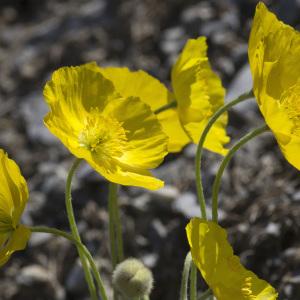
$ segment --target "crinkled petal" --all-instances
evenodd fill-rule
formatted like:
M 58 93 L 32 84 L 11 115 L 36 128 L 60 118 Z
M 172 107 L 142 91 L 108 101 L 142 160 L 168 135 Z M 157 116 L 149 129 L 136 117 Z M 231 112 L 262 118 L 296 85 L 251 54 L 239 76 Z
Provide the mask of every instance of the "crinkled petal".
M 82 128 L 83 121 L 91 110 L 96 109 L 101 112 L 109 101 L 113 99 L 120 98 L 116 93 L 112 82 L 106 79 L 98 72 L 93 71 L 94 64 L 93 63 L 75 67 L 63 67 L 54 72 L 50 81 L 44 86 L 44 96 L 50 107 L 51 112 L 48 115 L 45 120 L 46 126 L 47 126 L 49 119 L 56 118 L 61 121 L 61 131 L 66 133 L 67 136 L 71 136 L 73 138 Z
M 164 131 L 169 138 L 168 148 L 168 152 L 173 153 L 175 153 L 181 151 L 184 146 L 191 142 L 190 138 L 183 129 L 181 124 L 179 120 L 177 107 L 176 109 L 169 109 L 162 112 L 157 115 L 157 117 L 162 126 L 163 131 Z
M 297 136 L 284 133 L 285 132 L 276 131 L 274 133 L 279 145 L 282 152 L 284 156 L 288 162 L 299 170 L 300 170 L 300 161 L 299 157 L 300 141 L 300 137 Z
M 127 68 L 110 67 L 108 68 L 100 68 L 101 73 L 108 79 L 112 81 L 118 92 L 124 97 L 131 97 L 131 96 L 140 98 L 143 102 L 149 105 L 153 111 L 169 103 L 172 99 L 172 95 L 164 85 L 160 81 L 143 71 L 131 71 Z M 179 152 L 190 140 L 182 128 L 178 117 L 177 108 L 158 113 L 157 117 L 162 126 L 163 129 L 169 138 L 168 151 L 171 152 Z
M 116 98 L 114 86 L 111 81 L 106 79 L 101 73 L 94 71 L 95 63 L 89 63 L 84 65 L 73 67 L 63 67 L 55 71 L 52 76 L 51 80 L 46 83 L 44 90 L 44 96 L 51 109 L 58 109 L 54 104 L 58 102 L 63 114 L 63 108 L 66 108 L 70 114 L 74 116 L 76 120 L 81 118 L 87 112 L 96 107 L 101 111 L 110 100 Z
M 19 168 L 13 160 L 9 159 L 6 153 L 0 148 L 0 183 L 1 181 L 0 190 L 0 230 L 7 226 L 7 228 L 12 227 L 14 228 L 19 223 L 21 215 L 27 202 L 28 198 L 28 190 L 26 182 L 24 178 L 21 173 Z
M 269 11 L 263 3 L 258 3 L 251 30 L 248 53 L 251 71 L 254 84 L 253 89 L 260 109 L 267 124 L 273 132 L 286 159 L 299 170 L 300 168 L 300 160 L 295 153 L 299 144 L 300 130 L 298 122 L 300 111 L 298 100 L 300 96 L 299 80 L 300 76 L 300 34 L 291 27 L 278 20 L 274 14 Z M 285 99 L 286 93 L 294 88 L 293 98 Z M 291 116 L 295 116 L 296 124 Z M 285 100 L 289 107 L 282 101 Z
M 158 80 L 145 72 L 141 70 L 137 71 L 131 71 L 127 68 L 123 67 L 108 67 L 104 68 L 97 68 L 103 74 L 105 78 L 109 79 L 114 85 L 117 91 L 124 97 L 137 97 L 150 106 L 153 111 L 168 103 L 172 100 L 171 95 L 167 88 Z
M 216 110 L 224 104 L 224 99 L 225 91 L 218 76 L 211 69 L 207 56 L 207 47 L 205 37 L 199 37 L 201 38 L 188 40 L 183 50 L 172 69 L 172 84 L 178 108 L 179 117 L 181 122 L 192 139 L 194 143 L 198 143 L 203 130 L 209 119 Z M 224 155 L 227 151 L 223 145 L 229 142 L 229 138 L 226 133 L 227 117 L 225 113 L 222 120 L 215 124 L 216 130 L 211 130 L 207 137 L 207 141 L 204 146 L 210 150 Z
M 276 300 L 278 295 L 273 287 L 264 280 L 260 279 L 252 272 L 243 267 L 238 257 L 233 254 L 233 250 L 227 239 L 227 234 L 225 230 L 217 224 L 211 221 L 207 221 L 197 218 L 193 218 L 189 223 L 186 228 L 187 235 L 193 260 L 206 282 L 213 291 L 215 297 L 219 300 L 271 300 Z
M 135 168 L 125 164 L 120 163 L 120 161 L 116 161 L 113 169 L 109 169 L 105 168 L 98 162 L 96 157 L 88 162 L 93 168 L 109 181 L 123 185 L 136 186 L 142 187 L 151 190 L 156 190 L 164 186 L 164 182 L 156 178 L 148 171 L 144 169 L 140 168 Z
M 129 98 L 116 101 L 111 101 L 106 107 L 103 114 L 118 120 L 122 125 L 126 133 L 127 142 L 126 151 L 117 159 L 123 163 L 135 167 L 147 169 L 151 169 L 157 167 L 162 161 L 167 152 L 167 148 L 168 138 L 162 130 L 161 125 L 151 110 L 149 106 L 144 103 L 137 98 Z
M 109 180 L 120 184 L 140 186 L 155 189 L 162 185 L 161 181 L 152 177 L 148 169 L 155 168 L 163 159 L 167 152 L 168 139 L 162 130 L 160 123 L 148 105 L 137 98 L 131 97 L 123 97 L 115 88 L 111 81 L 107 79 L 99 72 L 99 68 L 94 64 L 89 64 L 78 67 L 62 68 L 55 72 L 51 81 L 47 83 L 44 93 L 51 110 L 49 114 L 45 117 L 44 121 L 49 130 L 60 139 L 67 148 L 76 156 L 85 160 L 97 171 Z
M 22 225 L 19 225 L 12 233 L 7 243 L 4 247 L 0 248 L 0 266 L 1 266 L 7 262 L 12 254 L 16 251 L 23 250 L 26 246 L 31 234 L 30 230 L 26 227 Z

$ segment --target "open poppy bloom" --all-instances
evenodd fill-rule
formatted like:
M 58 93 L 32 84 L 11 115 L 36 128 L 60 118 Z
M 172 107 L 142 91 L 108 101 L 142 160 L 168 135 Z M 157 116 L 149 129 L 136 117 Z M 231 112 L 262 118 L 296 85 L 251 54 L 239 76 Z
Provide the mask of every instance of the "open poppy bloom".
M 294 166 L 300 170 L 300 159 L 299 155 L 300 145 L 300 33 L 277 19 L 275 15 L 269 11 L 263 3 L 258 3 L 256 10 L 250 36 L 248 54 L 254 84 L 253 88 L 260 110 L 264 117 L 267 124 L 274 134 L 285 158 Z
M 150 189 L 157 189 L 163 186 L 163 182 L 153 177 L 149 170 L 158 166 L 166 155 L 168 139 L 162 130 L 159 122 L 149 106 L 136 97 L 127 97 L 119 94 L 112 82 L 104 77 L 100 72 L 95 70 L 94 64 L 88 64 L 77 67 L 63 67 L 54 72 L 51 79 L 44 88 L 44 95 L 51 110 L 44 119 L 45 125 L 69 150 L 75 156 L 86 160 L 94 169 L 111 182 L 127 185 L 139 186 Z
M 164 131 L 169 137 L 168 152 L 177 152 L 181 150 L 183 146 L 192 141 L 197 144 L 204 129 L 209 119 L 216 110 L 224 104 L 224 99 L 225 91 L 218 76 L 212 70 L 207 57 L 207 47 L 205 37 L 200 37 L 197 39 L 189 39 L 172 69 L 171 80 L 173 90 L 173 94 L 161 83 L 155 78 L 143 71 L 131 71 L 126 68 L 111 67 L 105 68 L 100 68 L 94 65 L 105 77 L 112 81 L 115 86 L 117 91 L 124 97 L 135 96 L 139 98 L 150 106 L 153 111 L 154 111 L 176 99 L 177 107 L 171 108 L 162 112 L 157 115 Z M 205 142 L 204 147 L 214 152 L 224 155 L 228 151 L 222 146 L 229 142 L 229 138 L 226 134 L 227 114 L 225 113 L 219 119 L 211 129 Z
M 252 272 L 244 268 L 240 262 L 239 258 L 233 254 L 233 250 L 228 242 L 226 230 L 214 222 L 210 221 L 206 221 L 198 218 L 193 218 L 189 223 L 186 228 L 188 240 L 191 250 L 193 261 L 200 271 L 207 284 L 212 290 L 217 300 L 275 300 L 278 296 L 274 288 L 264 280 L 260 279 Z
M 149 105 L 152 111 L 154 111 L 167 104 L 173 100 L 173 96 L 169 90 L 158 80 L 145 72 L 141 70 L 137 71 L 131 71 L 127 68 L 123 67 L 113 67 L 101 68 L 95 65 L 95 69 L 99 71 L 107 78 L 112 81 L 117 90 L 122 96 L 127 97 L 133 96 L 138 97 L 145 103 Z M 164 131 L 169 138 L 168 147 L 168 152 L 177 152 L 181 150 L 183 146 L 187 144 L 190 140 L 181 125 L 176 108 L 170 108 L 158 114 L 157 113 L 157 118 L 161 124 Z
M 8 261 L 13 252 L 24 249 L 30 236 L 30 230 L 23 225 L 20 224 L 20 219 L 28 199 L 28 191 L 26 182 L 21 173 L 19 168 L 13 160 L 9 159 L 2 149 L 0 149 L 0 224 L 0 266 L 1 266 Z

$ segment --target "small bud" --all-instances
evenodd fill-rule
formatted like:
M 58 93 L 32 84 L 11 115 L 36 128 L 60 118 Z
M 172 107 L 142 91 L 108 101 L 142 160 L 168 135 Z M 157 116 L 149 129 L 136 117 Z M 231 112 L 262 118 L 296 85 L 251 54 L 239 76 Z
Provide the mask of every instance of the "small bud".
M 153 277 L 151 271 L 147 268 L 138 260 L 133 258 L 129 258 L 122 262 L 123 263 L 118 264 L 113 274 L 113 283 L 116 288 L 127 298 L 131 299 L 144 297 L 149 295 L 153 286 Z

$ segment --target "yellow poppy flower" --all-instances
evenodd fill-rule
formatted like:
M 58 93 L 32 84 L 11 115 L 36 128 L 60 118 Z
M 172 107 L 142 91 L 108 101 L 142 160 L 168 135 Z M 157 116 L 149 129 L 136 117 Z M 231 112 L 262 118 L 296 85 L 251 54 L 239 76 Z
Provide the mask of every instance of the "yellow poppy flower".
M 261 112 L 264 117 L 267 124 L 273 132 L 286 159 L 294 166 L 300 170 L 300 160 L 299 156 L 300 142 L 300 38 L 300 34 L 291 27 L 278 20 L 274 14 L 269 11 L 263 3 L 258 3 L 250 35 L 248 54 L 254 84 L 253 89 Z
M 198 37 L 200 38 L 188 40 L 182 52 L 173 67 L 171 76 L 173 89 L 177 104 L 178 114 L 181 122 L 186 131 L 191 138 L 193 142 L 197 144 L 204 129 L 209 119 L 217 109 L 224 105 L 224 100 L 225 92 L 220 79 L 212 70 L 207 55 L 207 46 L 205 37 Z M 226 133 L 227 117 L 226 112 L 218 119 L 211 129 L 204 144 L 204 147 L 214 152 L 224 155 L 228 152 L 223 145 L 229 142 L 229 138 Z
M 264 280 L 260 279 L 252 272 L 246 269 L 242 266 L 238 257 L 233 254 L 233 250 L 228 242 L 226 231 L 216 223 L 211 221 L 206 221 L 198 218 L 194 218 L 189 223 L 186 228 L 187 235 L 193 260 L 208 285 L 212 289 L 217 300 L 269 300 L 275 300 L 278 296 L 274 288 Z
M 26 182 L 21 174 L 20 170 L 14 161 L 8 158 L 2 149 L 0 149 L 0 224 L 0 266 L 7 262 L 13 252 L 24 249 L 30 236 L 30 230 L 24 226 L 19 224 L 21 216 L 24 210 L 28 197 L 28 191 Z
M 126 68 L 110 67 L 104 68 L 100 68 L 95 64 L 95 68 L 99 70 L 106 78 L 112 81 L 117 90 L 122 96 L 127 97 L 133 96 L 138 97 L 144 102 L 150 106 L 152 111 L 154 111 L 172 101 L 173 97 L 169 90 L 158 80 L 145 72 L 140 70 L 138 71 L 131 71 Z M 161 124 L 164 131 L 169 138 L 168 149 L 169 152 L 179 152 L 190 140 L 181 126 L 176 108 L 171 108 L 158 114 L 157 113 L 157 118 Z
M 124 97 L 119 94 L 110 80 L 106 79 L 101 73 L 95 70 L 93 64 L 88 64 L 77 67 L 63 67 L 54 72 L 51 79 L 44 88 L 44 96 L 51 110 L 44 119 L 45 125 L 76 157 L 84 159 L 98 172 L 110 181 L 120 184 L 138 186 L 150 189 L 157 189 L 163 186 L 163 182 L 153 177 L 149 170 L 159 165 L 167 153 L 167 146 L 168 138 L 163 132 L 160 124 L 148 105 L 136 97 Z
M 100 72 L 108 79 L 112 81 L 117 90 L 122 96 L 127 97 L 134 96 L 139 98 L 150 106 L 153 111 L 169 103 L 175 99 L 177 102 L 177 108 L 171 108 L 158 114 L 157 117 L 161 124 L 164 131 L 169 138 L 168 152 L 179 152 L 191 139 L 194 143 L 198 143 L 203 130 L 212 114 L 221 106 L 224 104 L 224 99 L 225 91 L 218 76 L 212 71 L 207 56 L 207 47 L 205 37 L 201 37 L 197 39 L 190 39 L 186 44 L 176 63 L 173 67 L 171 75 L 173 91 L 173 95 L 160 81 L 143 71 L 131 71 L 126 68 L 111 67 L 105 68 L 100 68 L 95 64 L 93 64 L 94 68 Z M 223 114 L 210 130 L 204 145 L 205 148 L 223 155 L 228 151 L 222 146 L 229 142 L 229 138 L 226 134 L 227 114 Z

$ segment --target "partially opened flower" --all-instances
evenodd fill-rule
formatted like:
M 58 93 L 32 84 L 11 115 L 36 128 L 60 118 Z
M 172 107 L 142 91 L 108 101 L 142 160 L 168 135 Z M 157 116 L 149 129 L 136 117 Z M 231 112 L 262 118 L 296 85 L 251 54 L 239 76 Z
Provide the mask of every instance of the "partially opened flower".
M 59 138 L 62 142 L 76 157 L 84 159 L 98 172 L 110 181 L 121 184 L 144 187 L 150 189 L 157 189 L 163 186 L 163 182 L 153 177 L 148 170 L 157 167 L 167 153 L 167 145 L 168 139 L 162 130 L 160 124 L 148 105 L 142 102 L 139 98 L 122 96 L 117 92 L 112 82 L 104 77 L 101 73 L 95 70 L 93 64 L 88 64 L 77 67 L 63 67 L 54 72 L 51 80 L 46 85 L 44 89 L 44 95 L 51 110 L 44 120 L 45 124 L 52 133 Z
M 100 68 L 94 65 L 104 76 L 112 81 L 120 94 L 125 97 L 134 96 L 138 97 L 150 106 L 153 111 L 167 104 L 176 99 L 177 104 L 177 108 L 172 108 L 158 114 L 158 119 L 162 125 L 163 129 L 169 138 L 168 152 L 179 152 L 191 139 L 195 144 L 199 141 L 201 134 L 209 119 L 218 108 L 224 104 L 224 99 L 225 91 L 218 76 L 212 70 L 207 57 L 207 45 L 204 37 L 199 37 L 201 38 L 188 40 L 182 52 L 173 67 L 171 77 L 173 90 L 173 94 L 161 83 L 157 79 L 142 71 L 131 71 L 126 68 L 111 67 L 107 68 Z M 212 128 L 203 147 L 223 155 L 228 151 L 222 146 L 229 142 L 229 138 L 226 134 L 227 114 L 223 114 Z
M 7 262 L 13 252 L 24 249 L 30 236 L 30 230 L 24 226 L 20 224 L 20 219 L 28 199 L 28 191 L 26 182 L 21 173 L 19 168 L 13 160 L 9 159 L 2 149 L 0 149 L 0 266 Z
M 238 257 L 233 254 L 233 250 L 228 242 L 226 230 L 214 222 L 210 221 L 206 221 L 198 218 L 194 218 L 189 223 L 186 228 L 187 235 L 193 260 L 208 285 L 212 290 L 217 300 L 273 300 L 277 299 L 277 294 L 274 288 L 264 280 L 260 279 L 252 272 L 246 269 L 242 266 Z
M 171 77 L 174 94 L 177 102 L 178 114 L 181 122 L 186 131 L 194 143 L 198 143 L 201 135 L 209 119 L 216 110 L 224 104 L 225 91 L 222 85 L 220 78 L 212 71 L 207 55 L 207 46 L 205 37 L 200 37 L 197 39 L 189 39 L 172 69 Z M 211 129 L 204 143 L 204 147 L 220 154 L 225 155 L 227 151 L 223 146 L 230 141 L 226 133 L 227 117 L 226 112 L 217 120 Z
M 299 154 L 300 148 L 300 34 L 291 27 L 278 20 L 274 14 L 269 11 L 262 2 L 257 5 L 250 36 L 248 55 L 254 84 L 253 88 L 258 104 L 267 124 L 273 132 L 286 159 L 294 166 L 300 170 L 300 158 Z

